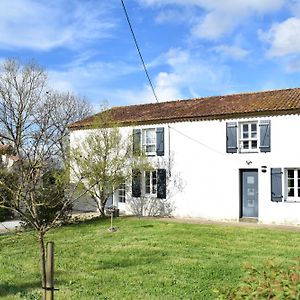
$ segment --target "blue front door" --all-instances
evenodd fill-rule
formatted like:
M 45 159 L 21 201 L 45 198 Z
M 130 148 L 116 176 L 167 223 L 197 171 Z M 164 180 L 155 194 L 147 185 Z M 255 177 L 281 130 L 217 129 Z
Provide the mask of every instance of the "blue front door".
M 243 169 L 241 178 L 242 180 L 242 217 L 250 217 L 257 218 L 258 216 L 258 171 L 256 170 L 244 170 Z

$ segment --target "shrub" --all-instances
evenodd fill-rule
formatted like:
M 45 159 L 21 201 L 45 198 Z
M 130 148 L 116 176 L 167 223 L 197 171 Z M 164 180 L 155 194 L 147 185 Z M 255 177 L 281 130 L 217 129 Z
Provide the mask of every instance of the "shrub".
M 259 299 L 270 299 L 274 300 L 289 299 L 300 299 L 300 268 L 299 261 L 291 265 L 284 265 L 273 260 L 269 260 L 260 268 L 256 268 L 249 263 L 245 264 L 246 275 L 238 285 L 232 289 L 226 291 L 225 289 L 216 291 L 218 300 L 235 300 L 242 299 L 246 300 Z
M 10 189 L 13 189 L 13 183 L 16 182 L 16 178 L 14 173 L 13 172 L 9 172 L 5 169 L 1 169 L 0 172 L 0 206 L 8 206 L 12 199 L 13 195 Z M 0 208 L 0 221 L 4 221 L 12 218 L 13 217 L 13 213 L 11 210 L 1 207 Z
M 8 220 L 12 218 L 13 216 L 13 215 L 12 211 L 9 210 L 5 208 L 1 208 L 0 206 L 0 222 Z
M 69 219 L 69 213 L 72 208 L 72 204 L 64 205 L 66 200 L 65 197 L 65 188 L 64 183 L 61 178 L 63 171 L 57 170 L 51 170 L 42 175 L 42 184 L 36 189 L 37 195 L 36 199 L 38 202 L 36 213 L 39 220 L 48 225 L 52 223 L 58 213 L 60 213 L 60 217 L 58 221 L 61 223 L 67 223 Z M 23 227 L 28 227 L 28 220 L 33 222 L 31 213 L 26 210 L 25 209 L 24 216 L 20 218 L 23 222 Z

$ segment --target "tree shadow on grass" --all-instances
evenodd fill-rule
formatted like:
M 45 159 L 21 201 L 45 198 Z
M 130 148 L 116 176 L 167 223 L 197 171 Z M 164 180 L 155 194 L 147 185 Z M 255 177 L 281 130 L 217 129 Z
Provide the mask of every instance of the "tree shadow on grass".
M 24 291 L 28 291 L 33 289 L 37 289 L 40 288 L 40 284 L 41 285 L 39 281 L 35 281 L 31 282 L 28 282 L 20 284 L 16 284 L 5 282 L 0 283 L 0 293 L 1 297 L 5 296 L 12 295 L 19 293 L 23 293 Z
M 20 284 L 16 284 L 5 282 L 0 283 L 0 298 L 6 296 L 18 294 L 27 294 L 25 293 L 36 291 L 36 292 L 41 291 L 41 285 L 40 281 L 31 281 L 33 282 L 28 282 Z M 62 283 L 60 282 L 55 281 L 55 285 L 58 285 Z
M 145 224 L 147 225 L 142 225 L 139 227 L 146 228 L 151 228 L 155 226 L 151 224 Z
M 158 250 L 149 250 L 149 249 L 146 251 L 140 251 L 140 253 L 137 253 L 129 258 L 128 257 L 124 258 L 123 258 L 121 254 L 120 257 L 116 257 L 115 259 L 111 259 L 101 261 L 98 265 L 93 267 L 94 270 L 117 269 L 122 268 L 126 268 L 136 266 L 141 266 L 152 265 L 154 260 L 156 264 L 157 263 L 161 262 L 160 261 L 164 260 L 164 254 L 162 251 Z

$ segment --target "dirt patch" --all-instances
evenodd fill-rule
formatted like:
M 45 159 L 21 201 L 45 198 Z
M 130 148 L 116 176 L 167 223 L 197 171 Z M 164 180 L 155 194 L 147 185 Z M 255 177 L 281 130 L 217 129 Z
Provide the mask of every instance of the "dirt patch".
M 187 223 L 192 224 L 206 224 L 215 225 L 230 226 L 254 228 L 261 228 L 274 229 L 283 230 L 296 231 L 300 231 L 300 226 L 298 225 L 287 225 L 267 224 L 255 223 L 251 222 L 247 222 L 243 221 L 244 222 L 223 221 L 219 221 L 209 220 L 198 218 L 159 218 L 159 220 L 160 220 L 168 222 Z

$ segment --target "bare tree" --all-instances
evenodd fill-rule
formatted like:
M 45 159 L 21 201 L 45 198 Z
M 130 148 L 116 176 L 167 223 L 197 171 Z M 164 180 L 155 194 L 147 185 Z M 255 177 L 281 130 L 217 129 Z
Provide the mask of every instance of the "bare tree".
M 151 168 L 150 164 L 144 155 L 132 156 L 132 136 L 124 134 L 122 135 L 119 127 L 112 120 L 108 109 L 107 111 L 104 107 L 90 130 L 86 131 L 86 137 L 75 142 L 71 150 L 72 170 L 71 176 L 75 182 L 82 182 L 81 188 L 87 192 L 95 203 L 101 216 L 105 216 L 105 206 L 109 198 L 120 185 L 130 179 L 132 175 L 132 170 L 137 168 L 146 169 Z
M 93 110 L 90 104 L 84 99 L 79 98 L 68 92 L 64 93 L 61 93 L 53 91 L 52 92 L 48 91 L 47 93 L 51 100 L 54 105 L 54 111 L 52 115 L 52 121 L 60 137 L 58 143 L 60 154 L 64 161 L 69 161 L 68 154 L 69 156 L 69 132 L 68 125 L 74 122 L 82 119 L 90 115 Z
M 68 135 L 67 124 L 85 116 L 90 113 L 90 109 L 86 102 L 69 94 L 63 94 L 49 90 L 47 79 L 47 73 L 37 65 L 33 63 L 22 65 L 17 60 L 6 60 L 0 67 L 0 138 L 2 143 L 11 145 L 15 156 L 18 157 L 17 162 L 6 173 L 0 176 L 0 187 L 7 194 L 0 199 L 0 206 L 9 208 L 21 216 L 29 226 L 36 230 L 39 239 L 41 260 L 41 275 L 42 287 L 45 287 L 46 280 L 45 267 L 45 251 L 44 238 L 46 233 L 52 228 L 57 225 L 68 209 L 73 200 L 69 186 L 68 165 L 66 158 L 66 150 L 65 141 Z

